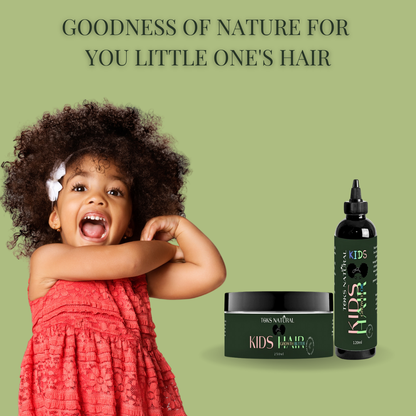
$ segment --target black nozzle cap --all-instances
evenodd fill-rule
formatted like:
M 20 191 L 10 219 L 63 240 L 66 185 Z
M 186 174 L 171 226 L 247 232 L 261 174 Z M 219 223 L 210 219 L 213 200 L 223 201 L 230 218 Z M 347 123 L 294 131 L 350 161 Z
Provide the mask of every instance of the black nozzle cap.
M 351 190 L 351 195 L 350 200 L 344 203 L 344 214 L 368 214 L 368 206 L 367 202 L 362 200 L 361 195 L 361 190 L 359 184 L 359 180 L 354 178 L 353 183 Z

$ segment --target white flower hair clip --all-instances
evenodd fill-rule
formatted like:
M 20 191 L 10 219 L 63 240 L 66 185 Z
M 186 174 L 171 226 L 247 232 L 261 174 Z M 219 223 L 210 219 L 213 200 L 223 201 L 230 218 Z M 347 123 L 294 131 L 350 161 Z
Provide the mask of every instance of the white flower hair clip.
M 62 186 L 59 182 L 60 179 L 65 175 L 66 171 L 65 161 L 61 163 L 61 164 L 53 169 L 51 173 L 51 178 L 46 181 L 46 186 L 49 198 L 51 202 L 57 201 L 59 193 L 62 188 Z

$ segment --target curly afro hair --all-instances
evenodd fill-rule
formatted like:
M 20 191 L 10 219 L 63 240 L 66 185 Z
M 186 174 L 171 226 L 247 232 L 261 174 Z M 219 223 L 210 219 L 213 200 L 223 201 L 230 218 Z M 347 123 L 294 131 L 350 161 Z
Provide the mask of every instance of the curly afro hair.
M 71 166 L 87 154 L 100 160 L 113 161 L 119 170 L 131 180 L 130 189 L 133 206 L 134 233 L 130 240 L 138 239 L 145 224 L 150 218 L 161 215 L 184 215 L 184 197 L 181 192 L 188 169 L 189 163 L 186 157 L 177 153 L 172 147 L 173 139 L 159 132 L 160 119 L 153 115 L 144 113 L 135 108 L 125 107 L 117 107 L 107 102 L 100 104 L 93 102 L 84 102 L 76 107 L 66 106 L 55 114 L 46 113 L 35 125 L 23 131 L 15 140 L 14 161 L 1 163 L 6 175 L 3 195 L 1 201 L 6 211 L 10 212 L 14 226 L 17 230 L 7 245 L 9 249 L 14 249 L 21 237 L 16 256 L 31 256 L 35 249 L 46 244 L 60 242 L 59 234 L 47 225 L 52 206 L 47 194 L 46 182 L 55 166 L 77 152 L 75 157 L 70 158 Z

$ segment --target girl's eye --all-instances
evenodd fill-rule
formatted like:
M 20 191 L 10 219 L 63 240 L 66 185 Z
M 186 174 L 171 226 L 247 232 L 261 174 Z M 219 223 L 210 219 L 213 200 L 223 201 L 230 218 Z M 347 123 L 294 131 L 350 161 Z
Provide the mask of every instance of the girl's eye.
M 122 191 L 118 188 L 114 188 L 108 191 L 109 196 L 110 195 L 115 196 L 122 196 L 124 195 Z
M 85 186 L 80 184 L 77 184 L 72 187 L 72 189 L 73 191 L 78 192 L 82 192 L 86 191 L 86 187 Z

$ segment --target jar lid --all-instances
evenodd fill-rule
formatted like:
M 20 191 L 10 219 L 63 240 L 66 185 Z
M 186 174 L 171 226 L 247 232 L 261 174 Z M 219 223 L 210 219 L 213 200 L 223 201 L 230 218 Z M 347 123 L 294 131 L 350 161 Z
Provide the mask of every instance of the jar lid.
M 326 292 L 230 292 L 225 294 L 225 302 L 224 311 L 227 312 L 316 312 L 333 312 L 333 294 Z

